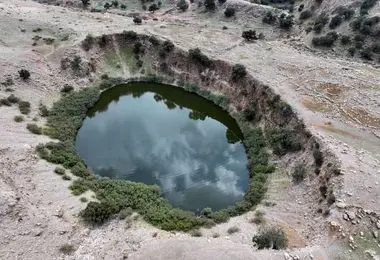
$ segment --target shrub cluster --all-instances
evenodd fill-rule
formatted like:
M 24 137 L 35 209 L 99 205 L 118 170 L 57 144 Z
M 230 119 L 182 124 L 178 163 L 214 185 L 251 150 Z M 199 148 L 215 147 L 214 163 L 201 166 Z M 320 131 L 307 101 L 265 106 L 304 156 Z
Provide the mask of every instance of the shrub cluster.
M 254 236 L 252 240 L 254 244 L 259 248 L 257 249 L 266 249 L 264 248 L 280 250 L 286 247 L 288 243 L 288 240 L 285 233 L 281 228 L 277 227 L 264 227 L 260 229 L 258 234 Z
M 268 130 L 267 133 L 268 142 L 273 150 L 274 154 L 281 156 L 284 155 L 289 152 L 295 152 L 301 150 L 302 146 L 296 132 L 294 130 L 290 130 L 283 128 L 274 128 Z
M 314 23 L 313 29 L 315 32 L 316 33 L 321 33 L 321 32 L 327 23 L 328 23 L 329 19 L 328 15 L 324 13 L 321 13 L 316 19 Z
M 211 61 L 207 56 L 203 54 L 199 48 L 194 48 L 196 49 L 189 49 L 188 54 L 190 59 L 202 65 L 207 67 L 211 65 Z
M 312 44 L 315 46 L 320 46 L 331 47 L 335 42 L 338 38 L 338 34 L 337 33 L 333 31 L 326 34 L 325 36 L 315 37 L 312 40 Z

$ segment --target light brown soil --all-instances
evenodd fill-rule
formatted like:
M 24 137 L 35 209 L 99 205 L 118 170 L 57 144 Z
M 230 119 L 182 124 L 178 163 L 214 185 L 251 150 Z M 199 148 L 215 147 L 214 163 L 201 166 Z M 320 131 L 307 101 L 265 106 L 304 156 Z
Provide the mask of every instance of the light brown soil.
M 241 39 L 241 25 L 223 21 L 190 11 L 185 13 L 157 11 L 154 15 L 159 21 L 148 19 L 140 26 L 135 26 L 131 18 L 109 13 L 97 13 L 40 4 L 29 0 L 1 0 L 0 5 L 0 82 L 10 75 L 14 80 L 15 95 L 32 103 L 32 112 L 22 124 L 14 122 L 13 117 L 19 114 L 17 107 L 0 107 L 0 259 L 141 259 L 291 259 L 289 255 L 297 255 L 304 259 L 332 259 L 338 255 L 348 260 L 353 253 L 330 237 L 327 230 L 333 225 L 338 225 L 347 238 L 349 234 L 363 230 L 376 230 L 376 214 L 380 214 L 380 141 L 379 137 L 380 91 L 380 70 L 365 64 L 315 54 L 303 48 L 293 47 L 298 38 L 247 43 Z M 115 220 L 99 228 L 86 227 L 77 215 L 86 205 L 69 193 L 68 183 L 53 173 L 55 166 L 39 159 L 34 150 L 36 144 L 48 141 L 46 137 L 33 135 L 24 127 L 36 117 L 40 125 L 44 122 L 38 115 L 38 106 L 40 102 L 50 105 L 59 98 L 59 91 L 66 82 L 78 88 L 90 83 L 88 78 L 68 78 L 61 72 L 60 63 L 62 55 L 71 55 L 80 51 L 75 46 L 89 33 L 96 35 L 116 33 L 125 30 L 133 30 L 171 40 L 182 49 L 198 47 L 209 56 L 230 62 L 243 64 L 254 77 L 268 85 L 294 108 L 306 124 L 341 161 L 342 182 L 340 189 L 336 191 L 337 202 L 328 218 L 315 213 L 319 206 L 306 191 L 309 183 L 293 184 L 286 169 L 282 169 L 271 176 L 266 202 L 275 202 L 274 206 L 259 205 L 264 212 L 267 223 L 277 223 L 285 227 L 290 238 L 292 247 L 291 251 L 256 250 L 252 245 L 252 237 L 260 228 L 249 221 L 255 216 L 253 211 L 210 229 L 202 229 L 203 237 L 197 238 L 179 232 L 172 233 L 159 230 L 138 219 L 133 221 L 131 228 L 123 221 Z M 362 209 L 374 214 L 362 218 L 359 224 L 343 220 L 342 216 L 345 211 L 358 211 Z M 32 46 L 34 35 L 56 38 L 55 44 L 49 45 L 39 42 L 36 46 Z M 21 67 L 31 71 L 31 79 L 27 82 L 20 80 L 17 72 Z M 73 244 L 75 251 L 70 255 L 63 255 L 58 249 L 65 243 Z M 237 225 L 241 231 L 227 236 L 227 228 Z M 1 87 L 0 98 L 10 95 Z M 35 33 L 31 31 L 39 26 L 43 32 Z M 128 77 L 127 72 L 120 70 L 120 76 Z M 228 24 L 229 30 L 222 30 L 222 24 Z M 212 238 L 215 233 L 219 234 L 219 238 Z M 61 41 L 66 35 L 69 40 Z

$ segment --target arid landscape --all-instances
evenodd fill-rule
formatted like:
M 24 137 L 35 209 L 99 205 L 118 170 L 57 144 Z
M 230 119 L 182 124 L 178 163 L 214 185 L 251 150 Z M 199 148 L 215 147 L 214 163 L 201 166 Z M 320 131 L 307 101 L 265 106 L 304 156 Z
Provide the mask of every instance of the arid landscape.
M 346 0 L 317 1 L 313 0 L 293 1 L 294 10 L 285 5 L 237 0 L 217 1 L 212 11 L 201 1 L 185 2 L 190 6 L 181 12 L 173 0 L 160 2 L 158 10 L 144 8 L 140 1 L 121 1 L 104 9 L 105 1 L 90 1 L 89 5 L 83 5 L 82 1 L 50 0 L 41 1 L 23 0 L 0 0 L 0 209 L 0 259 L 280 259 L 380 259 L 380 50 L 376 47 L 380 42 L 380 2 L 375 0 L 369 8 L 363 8 L 362 1 Z M 67 172 L 67 181 L 54 172 L 57 165 L 42 159 L 36 151 L 38 145 L 53 141 L 50 135 L 32 134 L 31 125 L 42 127 L 49 121 L 41 107 L 49 109 L 63 96 L 62 91 L 72 86 L 76 91 L 108 82 L 108 78 L 127 79 L 148 75 L 149 71 L 172 79 L 171 85 L 180 85 L 180 81 L 198 84 L 200 89 L 226 97 L 230 100 L 228 112 L 245 111 L 254 104 L 263 117 L 256 122 L 263 128 L 276 126 L 293 127 L 303 148 L 277 156 L 276 152 L 270 152 L 270 162 L 276 165 L 276 170 L 267 177 L 266 184 L 268 189 L 263 200 L 245 213 L 232 217 L 226 222 L 188 232 L 163 230 L 144 220 L 144 216 L 135 211 L 125 218 L 113 217 L 101 225 L 93 226 L 84 222 L 81 213 L 90 201 L 98 201 L 96 192 L 89 190 L 76 197 L 68 187 L 79 177 Z M 314 29 L 321 14 L 336 15 L 339 6 L 355 10 L 351 21 L 344 20 L 336 30 L 339 40 L 329 46 L 319 46 L 313 38 L 330 33 L 325 21 L 320 32 Z M 280 226 L 286 235 L 289 244 L 283 249 L 259 249 L 251 240 L 266 225 Z M 144 49 L 137 57 L 123 48 L 124 31 L 133 31 L 137 33 Z M 287 112 L 285 105 L 274 112 L 264 106 L 277 94 L 293 109 L 285 124 L 280 115 Z M 188 50 L 196 48 L 211 59 L 211 65 L 192 63 L 187 57 Z M 248 76 L 241 80 L 229 80 L 234 64 L 242 64 Z M 168 41 L 174 45 L 165 58 L 152 43 L 152 37 L 162 45 Z M 306 169 L 301 182 L 294 182 L 294 170 L 301 162 Z M 351 24 L 360 14 L 366 19 L 374 18 L 370 24 L 363 20 L 356 31 Z M 354 48 L 352 56 L 349 46 L 340 43 L 343 35 L 350 35 Z M 258 36 L 253 39 L 243 38 L 241 33 L 254 29 Z M 321 163 L 314 162 L 316 143 L 324 158 Z M 271 23 L 262 22 L 269 12 L 276 17 Z M 292 13 L 294 21 L 291 27 L 282 27 Z M 308 18 L 300 19 L 301 10 L 312 10 Z M 100 43 L 86 47 L 89 35 Z M 234 13 L 230 18 L 225 15 L 226 8 L 233 8 Z M 370 31 L 364 40 L 356 35 L 365 35 L 365 27 Z M 134 46 L 136 40 L 128 40 L 128 46 Z M 24 75 L 21 70 L 29 71 L 29 77 Z M 135 66 L 136 59 L 143 65 Z

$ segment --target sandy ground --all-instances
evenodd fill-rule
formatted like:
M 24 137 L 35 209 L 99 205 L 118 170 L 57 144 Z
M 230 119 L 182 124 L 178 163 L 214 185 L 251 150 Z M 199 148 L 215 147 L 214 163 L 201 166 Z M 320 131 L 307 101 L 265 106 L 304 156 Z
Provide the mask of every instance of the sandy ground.
M 15 95 L 32 103 L 32 112 L 22 124 L 14 122 L 13 117 L 19 114 L 17 107 L 0 107 L 0 259 L 197 259 L 201 258 L 218 259 L 292 259 L 292 254 L 304 259 L 332 259 L 337 253 L 350 254 L 349 248 L 341 247 L 336 251 L 337 243 L 334 236 L 327 232 L 328 223 L 332 221 L 340 226 L 347 235 L 365 225 L 376 231 L 376 225 L 363 217 L 360 225 L 343 219 L 345 211 L 366 211 L 380 214 L 380 70 L 364 64 L 337 58 L 327 57 L 304 48 L 297 37 L 285 40 L 273 40 L 244 43 L 241 38 L 241 28 L 231 23 L 228 30 L 222 30 L 221 25 L 211 18 L 206 20 L 193 12 L 165 14 L 156 12 L 157 21 L 147 20 L 140 26 L 135 26 L 130 18 L 108 13 L 94 13 L 38 4 L 29 0 L 0 0 L 0 79 L 2 83 L 8 75 L 14 78 Z M 44 122 L 38 115 L 38 103 L 50 104 L 59 97 L 59 91 L 66 82 L 78 88 L 89 83 L 87 79 L 67 79 L 60 71 L 60 55 L 67 53 L 89 33 L 96 35 L 123 31 L 134 30 L 172 40 L 178 46 L 185 49 L 199 47 L 211 57 L 244 64 L 252 75 L 271 87 L 293 106 L 314 134 L 320 137 L 339 159 L 342 165 L 343 181 L 341 189 L 337 191 L 338 207 L 334 207 L 329 218 L 315 217 L 316 206 L 304 191 L 305 183 L 299 186 L 292 185 L 285 170 L 271 177 L 271 187 L 267 200 L 276 202 L 276 206 L 260 206 L 268 222 L 280 223 L 291 236 L 291 248 L 287 252 L 257 251 L 252 245 L 251 240 L 258 227 L 250 222 L 255 212 L 250 212 L 208 230 L 202 230 L 203 237 L 197 238 L 185 234 L 160 231 L 137 219 L 128 227 L 124 221 L 114 220 L 100 228 L 92 229 L 83 225 L 78 217 L 78 213 L 85 205 L 66 188 L 69 184 L 53 173 L 55 166 L 39 159 L 34 151 L 36 144 L 47 141 L 47 137 L 32 135 L 24 127 L 35 118 L 39 124 Z M 32 38 L 36 35 L 61 39 L 68 35 L 68 40 L 49 45 L 41 43 L 32 47 Z M 27 68 L 31 73 L 31 80 L 27 83 L 20 80 L 17 75 L 20 68 Z M 65 243 L 73 244 L 75 251 L 70 255 L 63 255 L 58 249 Z M 241 231 L 231 235 L 226 234 L 230 226 L 238 226 Z M 0 98 L 10 95 L 1 87 Z M 39 34 L 31 31 L 39 27 L 43 29 Z M 213 238 L 216 233 L 221 236 Z

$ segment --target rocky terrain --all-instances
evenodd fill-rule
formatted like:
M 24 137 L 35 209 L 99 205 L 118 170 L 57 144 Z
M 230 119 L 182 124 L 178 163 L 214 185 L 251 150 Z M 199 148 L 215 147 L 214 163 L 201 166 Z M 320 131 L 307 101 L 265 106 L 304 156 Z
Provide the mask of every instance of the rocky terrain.
M 31 103 L 31 112 L 23 122 L 15 122 L 14 117 L 20 114 L 17 106 L 1 105 L 0 110 L 0 245 L 0 259 L 196 259 L 200 258 L 229 259 L 379 259 L 380 203 L 380 73 L 374 62 L 366 64 L 358 57 L 352 58 L 313 48 L 307 35 L 303 33 L 303 25 L 296 24 L 290 32 L 261 23 L 262 17 L 271 7 L 235 0 L 228 1 L 223 5 L 236 7 L 235 18 L 225 19 L 222 7 L 212 14 L 200 10 L 194 2 L 186 12 L 177 11 L 174 3 L 166 2 L 154 13 L 142 10 L 140 3 L 133 3 L 125 11 L 115 8 L 100 12 L 90 12 L 91 8 L 83 9 L 80 4 L 71 5 L 68 1 L 57 1 L 61 6 L 43 4 L 29 0 L 0 0 L 0 83 L 0 98 L 5 98 L 12 94 Z M 234 64 L 241 63 L 254 78 L 267 85 L 291 105 L 313 134 L 321 140 L 324 150 L 339 161 L 341 176 L 331 179 L 336 200 L 325 215 L 317 212 L 320 206 L 312 193 L 313 177 L 298 185 L 292 183 L 289 169 L 283 168 L 270 176 L 268 198 L 256 209 L 265 212 L 264 221 L 282 226 L 289 238 L 289 248 L 285 250 L 257 250 L 252 243 L 252 237 L 260 227 L 252 222 L 255 210 L 209 229 L 201 229 L 202 237 L 193 237 L 187 233 L 162 231 L 145 223 L 136 213 L 130 222 L 116 219 L 96 229 L 83 224 L 78 214 L 86 206 L 66 188 L 71 184 L 53 173 L 55 166 L 38 158 L 34 148 L 40 143 L 47 142 L 48 137 L 31 134 L 26 128 L 27 123 L 36 122 L 43 125 L 45 119 L 40 116 L 38 109 L 40 102 L 48 106 L 60 98 L 60 91 L 66 83 L 78 89 L 90 84 L 105 72 L 113 76 L 128 77 L 133 75 L 120 64 L 120 70 L 111 70 L 96 49 L 91 55 L 80 48 L 81 42 L 89 34 L 96 35 L 121 33 L 125 29 L 171 41 L 182 50 L 198 47 L 210 57 Z M 95 60 L 98 67 L 96 71 L 84 76 L 71 76 L 61 69 L 61 58 L 79 55 L 86 61 Z M 251 28 L 265 34 L 265 39 L 248 42 L 241 37 L 242 31 Z M 338 5 L 354 5 L 354 1 L 323 1 L 321 9 L 332 12 Z M 31 74 L 29 81 L 22 80 L 17 72 L 26 68 Z M 137 12 L 144 18 L 141 25 L 134 25 L 133 18 Z M 370 12 L 373 16 L 379 13 L 380 6 L 379 2 Z M 239 227 L 239 232 L 229 234 L 228 228 Z M 312 5 L 312 1 L 306 1 L 306 8 Z M 85 196 L 91 198 L 89 191 Z

